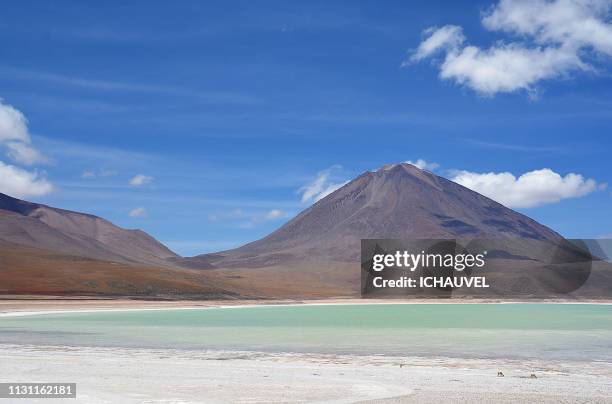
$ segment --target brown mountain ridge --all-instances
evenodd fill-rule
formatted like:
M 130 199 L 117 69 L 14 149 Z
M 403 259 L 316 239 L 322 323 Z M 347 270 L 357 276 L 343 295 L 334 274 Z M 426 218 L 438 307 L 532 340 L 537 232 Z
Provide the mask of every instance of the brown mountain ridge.
M 47 206 L 17 199 L 0 193 L 0 241 L 70 255 L 128 264 L 140 264 L 162 266 L 169 266 L 167 258 L 178 257 L 175 253 L 146 233 L 140 230 L 127 230 L 119 227 L 106 220 L 96 216 Z
M 534 262 L 547 250 L 569 245 L 561 235 L 524 215 L 449 180 L 409 164 L 392 164 L 372 172 L 366 172 L 308 208 L 266 237 L 235 249 L 192 257 L 180 257 L 143 231 L 123 229 L 99 217 L 23 201 L 0 194 L 0 293 L 25 293 L 30 290 L 40 293 L 123 295 L 212 298 L 223 296 L 234 298 L 302 298 L 358 295 L 360 290 L 360 239 L 477 239 L 524 240 L 522 247 L 530 249 L 527 254 Z M 611 296 L 612 270 L 597 271 L 589 296 Z M 520 279 L 527 273 L 529 261 L 509 261 L 508 280 Z M 527 288 L 516 282 L 516 289 L 523 293 L 537 293 L 548 280 L 543 278 Z

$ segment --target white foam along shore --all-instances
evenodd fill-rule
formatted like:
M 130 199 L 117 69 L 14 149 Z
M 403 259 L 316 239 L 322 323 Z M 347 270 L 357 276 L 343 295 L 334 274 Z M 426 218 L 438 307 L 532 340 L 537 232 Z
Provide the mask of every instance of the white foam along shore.
M 0 382 L 73 382 L 77 384 L 77 399 L 70 401 L 81 403 L 141 403 L 260 402 L 324 402 L 328 403 L 369 402 L 551 402 L 610 402 L 612 398 L 612 363 L 577 363 L 472 359 L 265 353 L 233 351 L 194 351 L 162 349 L 103 348 L 12 345 L 0 345 Z M 496 375 L 501 371 L 504 377 Z M 40 400 L 45 403 L 54 401 Z
M 287 307 L 308 305 L 317 306 L 358 305 L 412 304 L 574 304 L 597 305 L 612 305 L 612 301 L 596 300 L 579 301 L 571 300 L 544 300 L 524 301 L 476 299 L 429 300 L 366 299 L 331 299 L 327 300 L 304 300 L 288 302 L 282 301 L 217 301 L 207 301 L 196 305 L 192 302 L 172 302 L 168 305 L 152 301 L 146 303 L 154 307 L 139 307 L 144 303 L 140 301 L 105 301 L 105 307 L 85 308 L 79 308 L 80 300 L 61 301 L 62 305 L 70 308 L 61 308 L 47 309 L 39 306 L 34 309 L 29 305 L 21 301 L 9 305 L 0 303 L 0 317 L 15 317 L 54 314 L 117 312 L 157 311 L 172 310 L 234 309 L 261 307 Z M 29 307 L 25 310 L 22 306 Z

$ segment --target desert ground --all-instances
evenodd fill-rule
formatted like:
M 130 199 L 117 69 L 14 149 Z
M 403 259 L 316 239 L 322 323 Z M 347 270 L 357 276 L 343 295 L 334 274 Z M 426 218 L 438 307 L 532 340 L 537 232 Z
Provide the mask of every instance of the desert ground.
M 201 352 L 113 348 L 80 348 L 0 345 L 0 382 L 23 380 L 77 382 L 77 399 L 70 402 L 89 403 L 211 403 L 220 402 L 259 403 L 312 402 L 339 403 L 366 402 L 375 403 L 423 402 L 427 403 L 460 402 L 482 403 L 489 402 L 599 403 L 612 402 L 612 365 L 597 363 L 540 363 L 536 362 L 465 359 L 327 355 L 301 354 L 275 354 L 251 352 Z M 49 403 L 62 401 L 44 399 L 39 402 Z M 500 370 L 505 377 L 496 376 Z

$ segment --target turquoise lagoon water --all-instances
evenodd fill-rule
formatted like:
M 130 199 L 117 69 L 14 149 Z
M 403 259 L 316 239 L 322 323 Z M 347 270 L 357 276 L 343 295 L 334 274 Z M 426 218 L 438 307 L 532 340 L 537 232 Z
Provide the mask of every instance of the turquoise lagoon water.
M 612 305 L 565 304 L 383 304 L 379 305 L 322 305 L 268 306 L 237 308 L 213 308 L 186 310 L 169 309 L 165 310 L 54 314 L 17 317 L 0 317 L 0 343 L 16 344 L 156 348 L 196 350 L 215 350 L 382 355 L 499 358 L 529 358 L 563 360 L 582 360 L 612 362 Z

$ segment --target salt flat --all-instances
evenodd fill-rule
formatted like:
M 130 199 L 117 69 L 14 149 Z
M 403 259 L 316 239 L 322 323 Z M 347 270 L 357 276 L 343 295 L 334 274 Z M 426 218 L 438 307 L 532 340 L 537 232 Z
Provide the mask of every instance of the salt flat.
M 0 345 L 0 382 L 40 381 L 45 382 L 77 382 L 77 403 L 189 403 L 230 402 L 253 403 L 304 402 L 344 403 L 355 402 L 444 402 L 449 400 L 469 402 L 612 402 L 612 365 L 604 363 L 557 362 L 370 356 L 211 351 L 201 352 L 165 349 L 101 348 L 16 345 Z M 63 402 L 59 400 L 43 399 L 42 403 Z M 502 371 L 505 377 L 497 377 L 497 371 Z M 528 378 L 534 372 L 537 379 Z

